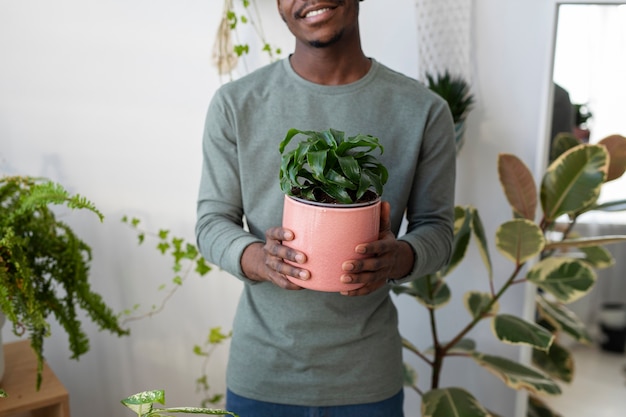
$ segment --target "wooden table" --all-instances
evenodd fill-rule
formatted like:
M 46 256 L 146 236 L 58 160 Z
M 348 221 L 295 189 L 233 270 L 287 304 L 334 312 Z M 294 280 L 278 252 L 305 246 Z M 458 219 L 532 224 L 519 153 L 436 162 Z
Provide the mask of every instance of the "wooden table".
M 44 365 L 40 390 L 36 392 L 36 379 L 37 359 L 30 346 L 29 340 L 14 342 L 4 344 L 5 358 L 5 373 L 0 387 L 8 393 L 8 398 L 0 398 L 0 417 L 36 416 L 47 417 L 70 417 L 69 396 L 67 391 L 46 363 Z

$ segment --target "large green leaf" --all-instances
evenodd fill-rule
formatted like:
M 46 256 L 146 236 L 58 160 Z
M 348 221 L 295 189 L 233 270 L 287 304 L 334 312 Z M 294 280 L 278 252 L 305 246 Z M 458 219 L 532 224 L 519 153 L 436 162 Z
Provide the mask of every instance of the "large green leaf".
M 559 156 L 568 150 L 577 146 L 581 144 L 580 140 L 571 133 L 563 132 L 558 134 L 553 140 L 552 146 L 550 150 L 550 162 L 554 161 Z
M 483 354 L 475 353 L 471 356 L 476 362 L 501 379 L 508 386 L 516 390 L 521 389 L 525 389 L 535 393 L 544 393 L 550 395 L 556 395 L 561 393 L 559 386 L 550 378 L 531 368 L 506 358 Z
M 569 150 L 562 154 L 549 166 L 543 178 L 540 194 L 542 207 L 546 221 L 550 223 L 563 214 L 573 214 L 583 211 L 595 203 L 599 195 L 601 187 L 606 178 L 609 160 L 605 146 L 583 144 Z
M 455 206 L 454 238 L 452 252 L 451 261 L 442 271 L 442 275 L 445 276 L 449 274 L 463 259 L 466 253 L 471 238 L 472 228 L 471 229 L 472 219 L 471 212 L 468 208 L 464 208 L 460 206 Z
M 500 341 L 507 343 L 528 345 L 541 350 L 547 351 L 554 340 L 554 335 L 536 323 L 532 323 L 513 315 L 507 314 L 502 314 L 494 317 L 492 321 L 492 329 Z
M 526 278 L 544 290 L 555 296 L 558 300 L 564 303 L 570 303 L 584 296 L 593 286 L 597 278 L 595 271 L 583 261 L 578 259 L 563 257 L 550 257 L 544 259 L 533 266 L 528 272 Z
M 528 168 L 517 156 L 511 154 L 501 153 L 498 158 L 498 170 L 500 182 L 503 188 L 506 197 L 514 212 L 520 216 L 531 221 L 535 219 L 537 204 L 537 188 L 532 174 Z
M 513 261 L 516 265 L 520 265 L 537 255 L 543 250 L 545 243 L 545 239 L 542 231 L 534 222 L 524 219 L 514 219 L 500 225 L 496 233 L 496 246 L 503 255 Z
M 493 299 L 492 295 L 488 293 L 484 293 L 476 291 L 469 291 L 464 296 L 464 303 L 472 318 L 494 315 L 499 311 L 499 303 L 496 301 L 488 308 Z
M 576 340 L 585 343 L 592 342 L 585 324 L 577 315 L 562 304 L 547 300 L 543 295 L 536 296 L 536 304 L 539 315 L 549 323 L 554 328 L 564 332 Z
M 554 342 L 548 352 L 538 350 L 534 349 L 532 356 L 532 364 L 553 378 L 569 383 L 573 380 L 574 372 L 574 360 L 570 352 L 562 346 Z
M 486 409 L 468 392 L 461 388 L 452 387 L 444 389 L 435 389 L 428 392 L 423 396 L 421 410 L 423 417 L 489 417 L 490 415 Z

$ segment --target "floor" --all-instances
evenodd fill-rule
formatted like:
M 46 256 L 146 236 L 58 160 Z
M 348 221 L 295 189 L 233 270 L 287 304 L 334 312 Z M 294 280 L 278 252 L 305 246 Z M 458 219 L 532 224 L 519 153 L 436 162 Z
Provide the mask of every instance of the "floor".
M 604 351 L 598 347 L 577 345 L 571 348 L 575 359 L 575 376 L 571 385 L 561 384 L 563 395 L 546 400 L 552 409 L 559 412 L 564 417 L 626 417 L 626 354 L 621 354 Z

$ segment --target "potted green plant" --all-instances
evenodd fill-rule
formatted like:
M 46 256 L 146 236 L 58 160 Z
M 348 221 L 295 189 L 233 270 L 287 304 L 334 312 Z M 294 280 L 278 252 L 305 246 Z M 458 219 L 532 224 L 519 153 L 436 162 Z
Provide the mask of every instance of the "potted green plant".
M 378 150 L 381 154 L 384 150 L 377 137 L 361 134 L 347 138 L 345 133 L 334 129 L 322 131 L 305 131 L 291 128 L 279 146 L 282 157 L 279 177 L 281 189 L 285 195 L 283 218 L 283 226 L 294 231 L 295 239 L 284 244 L 302 251 L 307 255 L 307 262 L 302 266 L 311 272 L 311 278 L 306 281 L 296 281 L 298 285 L 311 289 L 334 292 L 359 288 L 359 284 L 344 284 L 339 281 L 342 271 L 341 265 L 345 260 L 357 258 L 354 248 L 360 243 L 376 240 L 379 232 L 380 206 L 380 197 L 388 177 L 388 169 L 371 153 Z M 304 137 L 292 150 L 286 150 L 289 144 L 298 134 Z M 322 230 L 329 230 L 334 237 L 330 243 Z
M 0 309 L 12 324 L 14 333 L 18 336 L 27 335 L 38 359 L 38 368 L 36 386 L 40 387 L 44 359 L 43 352 L 44 339 L 50 334 L 49 316 L 53 315 L 66 332 L 72 359 L 77 359 L 89 350 L 89 339 L 83 328 L 78 315 L 78 309 L 83 310 L 100 328 L 121 336 L 129 333 L 120 327 L 117 317 L 98 294 L 92 290 L 89 281 L 89 269 L 91 258 L 91 248 L 77 236 L 70 226 L 57 218 L 53 205 L 93 212 L 102 221 L 104 216 L 90 201 L 79 195 L 72 195 L 60 185 L 44 179 L 18 176 L 0 177 Z
M 447 102 L 452 114 L 455 127 L 455 140 L 457 153 L 460 151 L 464 143 L 465 123 L 467 117 L 475 102 L 473 94 L 471 94 L 470 87 L 467 81 L 462 76 L 454 76 L 447 70 L 442 73 L 436 75 L 428 73 L 425 74 L 427 87 L 440 96 Z
M 556 333 L 564 333 L 581 342 L 590 342 L 583 322 L 566 306 L 590 291 L 596 279 L 595 269 L 611 266 L 613 259 L 603 245 L 626 241 L 626 236 L 600 236 L 585 238 L 576 237 L 573 232 L 578 216 L 593 210 L 626 210 L 626 200 L 597 204 L 602 184 L 621 176 L 626 168 L 626 138 L 608 140 L 598 145 L 579 144 L 566 150 L 549 166 L 538 188 L 528 167 L 513 154 L 500 154 L 498 162 L 498 176 L 513 213 L 513 219 L 501 224 L 496 231 L 496 247 L 502 255 L 513 263 L 512 272 L 501 279 L 494 277 L 486 236 L 477 209 L 471 206 L 457 206 L 455 212 L 455 235 L 452 260 L 448 266 L 438 272 L 394 288 L 395 293 L 412 297 L 428 310 L 432 343 L 428 349 L 421 349 L 405 339 L 404 347 L 431 366 L 430 380 L 426 387 L 418 387 L 415 371 L 407 365 L 407 384 L 421 396 L 423 416 L 448 417 L 451 409 L 457 410 L 455 415 L 490 416 L 497 415 L 486 408 L 464 387 L 441 387 L 441 373 L 448 357 L 465 357 L 491 372 L 513 389 L 524 389 L 530 392 L 529 415 L 559 416 L 540 399 L 545 395 L 557 395 L 561 392 L 557 381 L 569 382 L 573 376 L 573 359 L 568 349 L 557 342 Z M 466 325 L 460 321 L 458 333 L 447 340 L 440 340 L 436 313 L 450 301 L 452 292 L 448 280 L 450 274 L 464 259 L 472 236 L 487 270 L 484 288 L 470 291 L 463 298 L 468 313 Z M 530 346 L 533 350 L 532 366 L 481 351 L 469 335 L 476 325 L 488 319 L 496 338 L 507 344 Z M 529 321 L 517 316 L 500 312 L 500 299 L 511 287 L 532 283 L 540 288 L 536 300 L 538 321 Z M 535 220 L 539 204 L 541 211 L 539 221 Z
M 212 409 L 201 407 L 177 407 L 173 408 L 157 407 L 154 406 L 155 403 L 165 405 L 165 392 L 162 390 L 152 390 L 138 393 L 126 398 L 121 401 L 122 404 L 136 413 L 138 417 L 162 417 L 167 415 L 186 414 L 221 415 L 229 415 L 234 417 L 238 417 L 238 415 L 229 411 L 220 409 Z

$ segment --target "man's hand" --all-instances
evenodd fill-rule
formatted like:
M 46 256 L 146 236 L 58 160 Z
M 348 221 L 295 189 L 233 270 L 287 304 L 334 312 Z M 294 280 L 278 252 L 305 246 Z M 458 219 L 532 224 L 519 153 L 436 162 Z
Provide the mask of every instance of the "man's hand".
M 266 240 L 265 244 L 259 243 L 255 243 L 250 245 L 244 250 L 241 261 L 243 272 L 249 278 L 256 281 L 269 281 L 281 288 L 289 290 L 299 290 L 303 288 L 288 280 L 287 276 L 302 280 L 306 280 L 310 278 L 310 274 L 307 270 L 298 268 L 284 261 L 287 260 L 297 264 L 303 264 L 306 260 L 306 255 L 303 253 L 282 245 L 282 241 L 289 241 L 294 239 L 294 235 L 292 231 L 279 227 L 275 227 L 267 230 L 265 234 Z
M 365 295 L 375 291 L 380 288 L 390 279 L 397 279 L 408 275 L 413 268 L 414 258 L 413 250 L 408 243 L 397 240 L 391 230 L 390 217 L 390 206 L 388 202 L 383 202 L 381 208 L 381 221 L 378 241 L 359 245 L 355 248 L 355 252 L 367 256 L 363 259 L 350 260 L 343 263 L 342 267 L 345 274 L 340 277 L 341 281 L 345 283 L 366 283 L 363 287 L 355 290 L 342 292 L 341 294 L 350 296 Z

